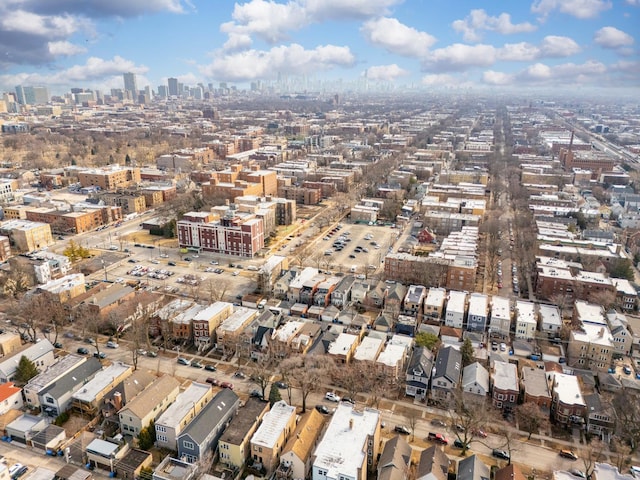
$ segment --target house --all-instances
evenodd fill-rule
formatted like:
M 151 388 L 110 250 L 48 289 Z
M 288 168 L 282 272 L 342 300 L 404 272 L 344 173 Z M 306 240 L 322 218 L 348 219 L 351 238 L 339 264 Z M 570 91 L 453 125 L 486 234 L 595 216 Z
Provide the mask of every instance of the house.
M 422 313 L 422 305 L 427 294 L 427 288 L 421 285 L 410 285 L 407 291 L 403 302 L 402 309 L 405 314 L 410 315 L 416 316 Z
M 370 283 L 366 281 L 357 280 L 352 284 L 351 293 L 351 298 L 352 302 L 357 303 L 364 303 L 367 293 L 370 289 Z
M 515 338 L 519 339 L 530 340 L 534 340 L 537 326 L 537 318 L 535 312 L 535 303 L 518 300 L 516 303 L 516 321 Z
M 31 344 L 20 350 L 15 351 L 12 355 L 0 362 L 0 384 L 14 380 L 15 375 L 20 359 L 24 356 L 35 364 L 36 368 L 41 372 L 54 363 L 55 359 L 54 354 L 54 347 L 46 338 L 34 344 Z
M 423 308 L 424 316 L 428 318 L 437 319 L 442 318 L 446 297 L 446 289 L 437 287 L 430 288 L 424 301 Z
M 381 311 L 378 315 L 374 321 L 373 327 L 376 331 L 383 332 L 391 332 L 395 324 L 395 318 L 400 316 L 395 316 L 392 312 L 388 311 Z
M 544 333 L 554 336 L 554 337 L 558 335 L 563 324 L 562 318 L 560 316 L 560 311 L 558 307 L 554 305 L 540 304 L 538 306 L 538 310 L 540 322 L 540 330 Z
M 450 460 L 444 452 L 441 447 L 434 445 L 427 448 L 421 452 L 416 471 L 416 480 L 447 480 L 450 462 Z
M 336 339 L 329 345 L 328 354 L 334 357 L 338 363 L 349 363 L 359 343 L 359 336 L 357 335 L 346 333 L 340 333 Z
M 504 413 L 509 413 L 515 408 L 519 395 L 519 388 L 517 368 L 515 364 L 499 361 L 493 361 L 491 376 L 492 390 L 492 402 L 495 407 L 501 409 Z
M 521 370 L 521 388 L 523 392 L 524 403 L 531 402 L 536 403 L 542 410 L 549 412 L 551 405 L 551 397 L 545 373 L 542 369 L 525 366 Z
M 118 362 L 114 362 L 113 364 L 98 372 L 90 381 L 83 385 L 81 389 L 75 392 L 72 396 L 72 408 L 78 412 L 93 415 L 97 413 L 105 396 L 128 377 L 132 374 L 133 370 L 131 366 Z
M 433 363 L 433 353 L 425 347 L 415 347 L 411 355 L 406 372 L 406 388 L 405 392 L 407 396 L 411 396 L 422 400 L 426 397 L 429 387 L 429 381 L 431 374 Z
M 344 402 L 338 404 L 321 441 L 315 451 L 312 469 L 312 480 L 338 480 L 342 478 L 358 480 L 365 480 L 371 470 L 375 468 L 374 464 L 378 456 L 380 441 L 380 426 L 381 416 L 378 410 L 367 408 L 356 410 L 353 405 Z
M 618 278 L 611 278 L 611 282 L 615 288 L 616 292 L 616 305 L 624 311 L 626 312 L 630 312 L 634 311 L 638 301 L 638 293 L 629 280 Z
M 584 399 L 586 406 L 586 430 L 589 434 L 600 437 L 604 441 L 608 443 L 615 431 L 616 423 L 616 414 L 612 404 L 597 392 L 584 395 Z
M 222 389 L 211 400 L 178 436 L 177 441 L 177 449 L 179 458 L 183 458 L 191 464 L 207 458 L 216 450 L 218 441 L 227 426 L 238 410 L 240 403 L 239 397 L 230 389 Z
M 459 461 L 458 464 L 457 480 L 490 480 L 490 469 L 478 456 L 474 454 Z
M 467 331 L 483 332 L 487 329 L 489 314 L 489 303 L 488 296 L 480 293 L 471 293 L 469 296 L 469 301 L 467 319 Z
M 46 419 L 42 417 L 32 415 L 25 413 L 6 425 L 5 430 L 7 435 L 11 440 L 23 445 L 29 445 L 32 438 L 39 432 L 45 429 L 48 423 Z
M 450 346 L 439 349 L 437 356 L 434 369 L 431 380 L 431 395 L 433 400 L 442 404 L 447 404 L 452 401 L 454 392 L 457 388 L 460 381 L 462 366 L 462 357 L 461 352 Z
M 613 339 L 614 349 L 615 353 L 623 355 L 630 355 L 633 343 L 633 337 L 628 328 L 628 322 L 626 316 L 618 313 L 614 310 L 607 313 L 607 318 L 611 334 Z
M 17 333 L 11 332 L 4 330 L 0 335 L 0 354 L 4 357 L 8 357 L 14 352 L 20 350 L 22 347 L 22 343 L 20 335 Z
M 34 408 L 40 406 L 39 395 L 41 391 L 78 365 L 88 361 L 87 357 L 69 354 L 58 358 L 56 362 L 54 363 L 41 373 L 30 379 L 24 387 L 24 395 L 27 405 Z
M 252 437 L 250 442 L 251 448 L 251 455 L 254 467 L 258 464 L 269 474 L 273 472 L 279 463 L 280 455 L 292 434 L 296 425 L 296 406 L 291 406 L 282 400 L 275 403 L 268 412 L 264 415 L 262 423 L 258 428 Z
M 489 373 L 479 362 L 475 362 L 463 368 L 461 388 L 464 393 L 468 394 L 468 398 L 476 398 L 479 400 L 484 400 L 489 393 L 490 385 L 490 378 Z
M 385 310 L 393 312 L 401 312 L 402 304 L 406 296 L 407 292 L 407 287 L 402 284 L 397 282 L 393 283 L 389 283 L 385 282 L 386 293 L 386 297 L 384 302 Z
M 102 369 L 102 365 L 98 359 L 92 357 L 76 365 L 54 381 L 48 383 L 45 387 L 38 391 L 38 403 L 46 414 L 52 417 L 56 417 L 61 413 L 66 411 L 71 407 L 73 394 L 93 378 Z
M 183 391 L 177 397 L 174 403 L 169 406 L 156 420 L 154 424 L 156 433 L 156 442 L 158 447 L 165 448 L 172 450 L 177 450 L 177 437 L 190 422 L 197 416 L 213 397 L 213 392 L 210 385 L 201 383 L 193 382 Z
M 396 435 L 386 442 L 379 460 L 378 459 L 377 476 L 377 480 L 403 480 L 407 478 L 411 463 L 412 448 L 402 436 Z
M 465 321 L 467 304 L 467 299 L 468 293 L 453 290 L 449 292 L 445 315 L 445 325 L 449 327 L 461 329 Z
M 494 480 L 527 480 L 527 478 L 522 472 L 518 466 L 514 464 L 510 464 L 506 466 L 497 470 L 494 475 Z
M 114 469 L 117 477 L 123 480 L 133 480 L 139 478 L 143 468 L 146 469 L 150 469 L 152 464 L 152 454 L 146 451 L 134 448 L 130 448 L 115 464 L 115 468 Z
M 206 308 L 200 311 L 193 317 L 192 322 L 194 344 L 200 349 L 210 348 L 213 344 L 215 340 L 214 332 L 219 325 L 233 313 L 233 304 L 219 301 L 210 305 Z
M 351 275 L 345 275 L 335 288 L 331 293 L 331 304 L 337 307 L 341 308 L 348 304 L 351 299 L 351 289 L 355 281 L 355 277 Z
M 392 339 L 400 336 L 396 335 L 389 341 L 384 349 L 378 356 L 376 361 L 376 365 L 381 373 L 383 373 L 386 377 L 392 381 L 397 381 L 404 372 L 405 363 L 407 358 L 407 353 L 411 348 L 410 346 L 394 343 Z
M 0 384 L 0 415 L 3 415 L 10 410 L 20 410 L 23 406 L 22 389 L 14 385 L 12 381 L 6 383 Z
M 122 409 L 122 407 L 141 393 L 158 378 L 153 372 L 146 370 L 138 369 L 118 383 L 105 394 L 103 400 L 100 405 L 100 409 L 103 416 L 115 422 L 119 422 L 118 412 Z
M 508 337 L 510 332 L 511 322 L 511 302 L 508 298 L 497 296 L 493 296 L 491 300 L 491 318 L 489 324 L 489 330 L 491 334 L 499 335 L 503 337 Z
M 416 332 L 418 321 L 416 317 L 411 315 L 398 315 L 397 321 L 396 321 L 394 329 L 395 333 L 404 335 L 409 336 L 414 336 Z
M 551 410 L 551 416 L 557 422 L 564 425 L 575 424 L 583 424 L 586 411 L 586 404 L 584 400 L 577 376 L 554 372 L 547 374 L 551 384 L 551 393 L 552 397 Z
M 250 397 L 242 407 L 238 409 L 238 414 L 231 421 L 223 433 L 218 442 L 218 449 L 220 457 L 220 462 L 230 467 L 241 469 L 249 457 L 250 451 L 250 440 L 264 416 L 269 410 L 269 403 L 256 398 Z
M 167 409 L 170 404 L 174 402 L 179 392 L 179 388 L 180 384 L 176 378 L 170 375 L 163 375 L 157 379 L 142 392 L 124 406 L 118 413 L 120 425 L 123 434 L 127 435 L 136 436 L 161 414 Z
M 293 434 L 283 449 L 280 459 L 280 464 L 276 472 L 276 479 L 285 480 L 293 478 L 298 479 L 304 479 L 309 478 L 311 471 L 313 453 L 317 445 L 324 426 L 325 417 L 316 410 L 311 408 L 299 421 Z
M 96 438 L 87 445 L 85 451 L 86 457 L 90 466 L 94 468 L 99 468 L 113 472 L 115 468 L 116 463 L 126 454 L 129 449 L 129 445 L 125 442 L 121 444 L 114 443 L 97 438 Z
M 384 346 L 385 340 L 381 338 L 378 338 L 372 335 L 365 336 L 357 347 L 353 356 L 353 360 L 364 362 L 366 361 L 374 363 Z
M 372 280 L 372 285 L 371 289 L 367 292 L 364 303 L 368 307 L 376 309 L 381 309 L 385 306 L 385 302 L 388 291 L 387 288 L 387 284 L 381 281 L 374 284 Z

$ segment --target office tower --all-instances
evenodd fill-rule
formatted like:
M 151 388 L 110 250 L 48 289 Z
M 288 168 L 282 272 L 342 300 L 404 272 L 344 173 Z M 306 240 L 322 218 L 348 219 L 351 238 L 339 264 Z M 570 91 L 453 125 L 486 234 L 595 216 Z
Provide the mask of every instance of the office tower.
M 20 85 L 19 85 L 15 87 L 16 95 L 16 99 L 18 104 L 25 104 L 25 97 L 24 88 Z
M 168 90 L 169 96 L 178 96 L 179 94 L 178 83 L 178 79 L 176 78 L 168 78 Z
M 160 85 L 157 87 L 158 95 L 159 97 L 163 98 L 167 98 L 168 96 L 168 87 L 164 85 Z
M 129 72 L 123 73 L 124 87 L 124 91 L 129 93 L 129 97 L 135 101 L 137 100 L 138 92 L 136 81 L 136 77 L 134 73 Z

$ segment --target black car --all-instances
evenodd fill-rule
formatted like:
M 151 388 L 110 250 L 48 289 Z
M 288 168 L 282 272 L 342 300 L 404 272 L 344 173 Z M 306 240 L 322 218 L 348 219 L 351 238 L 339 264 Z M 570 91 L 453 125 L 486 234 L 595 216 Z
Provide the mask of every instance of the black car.
M 315 409 L 319 412 L 323 414 L 327 415 L 331 412 L 330 411 L 325 405 L 316 405 Z
M 199 369 L 203 368 L 203 365 L 197 361 L 192 361 L 190 365 L 193 368 L 197 368 Z
M 54 345 L 55 349 L 56 348 L 62 349 L 63 348 L 63 344 L 59 342 L 55 342 Z
M 82 355 L 86 355 L 90 353 L 89 352 L 87 348 L 81 347 L 77 349 L 77 353 Z
M 340 400 L 343 402 L 349 403 L 353 405 L 355 405 L 355 401 L 349 397 L 344 397 Z
M 263 396 L 260 390 L 252 390 L 250 393 L 250 397 L 257 398 L 263 399 Z
M 282 381 L 277 381 L 275 384 L 277 388 L 282 389 L 286 389 L 288 388 L 288 384 Z
M 462 449 L 463 447 L 464 449 L 464 442 L 458 439 L 455 439 L 454 442 L 454 447 Z
M 102 352 L 98 353 L 99 352 L 96 352 L 92 355 L 96 358 L 102 359 L 106 359 L 106 354 Z
M 511 459 L 508 453 L 502 450 L 496 449 L 495 448 L 492 452 L 492 456 L 502 459 L 507 460 Z
M 411 432 L 411 430 L 407 427 L 403 425 L 396 425 L 394 428 L 394 432 L 399 433 L 405 435 L 409 435 Z
M 205 365 L 205 370 L 214 372 L 218 370 L 217 369 L 214 365 Z

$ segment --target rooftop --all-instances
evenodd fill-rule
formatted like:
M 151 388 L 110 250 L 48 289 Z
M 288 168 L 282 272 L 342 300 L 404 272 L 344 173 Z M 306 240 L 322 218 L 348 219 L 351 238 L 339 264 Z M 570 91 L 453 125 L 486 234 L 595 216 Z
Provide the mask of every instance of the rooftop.
M 286 426 L 296 414 L 296 407 L 288 405 L 283 399 L 274 404 L 270 410 L 266 413 L 260 426 L 251 439 L 251 444 L 262 446 L 268 448 L 272 448 L 280 437 L 283 431 Z
M 82 389 L 73 394 L 73 398 L 83 402 L 90 403 L 94 401 L 99 393 L 114 382 L 115 379 L 123 375 L 127 370 L 131 371 L 131 366 L 118 362 L 116 362 L 103 370 L 97 373 L 93 379 L 84 385 Z
M 155 422 L 156 425 L 174 426 L 187 416 L 190 411 L 194 410 L 194 406 L 210 391 L 210 385 L 193 382 L 188 388 L 178 395 L 175 401 Z

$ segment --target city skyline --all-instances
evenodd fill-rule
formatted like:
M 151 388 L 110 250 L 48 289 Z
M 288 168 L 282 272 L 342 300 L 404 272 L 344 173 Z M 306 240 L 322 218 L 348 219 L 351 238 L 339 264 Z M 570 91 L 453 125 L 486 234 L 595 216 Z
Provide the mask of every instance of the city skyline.
M 13 92 L 16 86 L 46 86 L 52 94 L 61 94 L 76 86 L 106 91 L 115 88 L 127 90 L 123 75 L 133 73 L 137 88 L 167 86 L 170 76 L 185 85 L 226 83 L 246 87 L 252 82 L 272 82 L 293 77 L 310 79 L 309 85 L 337 89 L 356 84 L 388 89 L 402 87 L 507 89 L 511 88 L 566 89 L 576 93 L 583 89 L 637 91 L 640 70 L 635 34 L 640 23 L 640 0 L 535 0 L 524 2 L 446 2 L 442 0 L 316 0 L 221 2 L 174 0 L 131 0 L 123 2 L 56 0 L 24 0 L 0 5 L 0 46 L 5 52 L 0 61 L 0 90 Z

